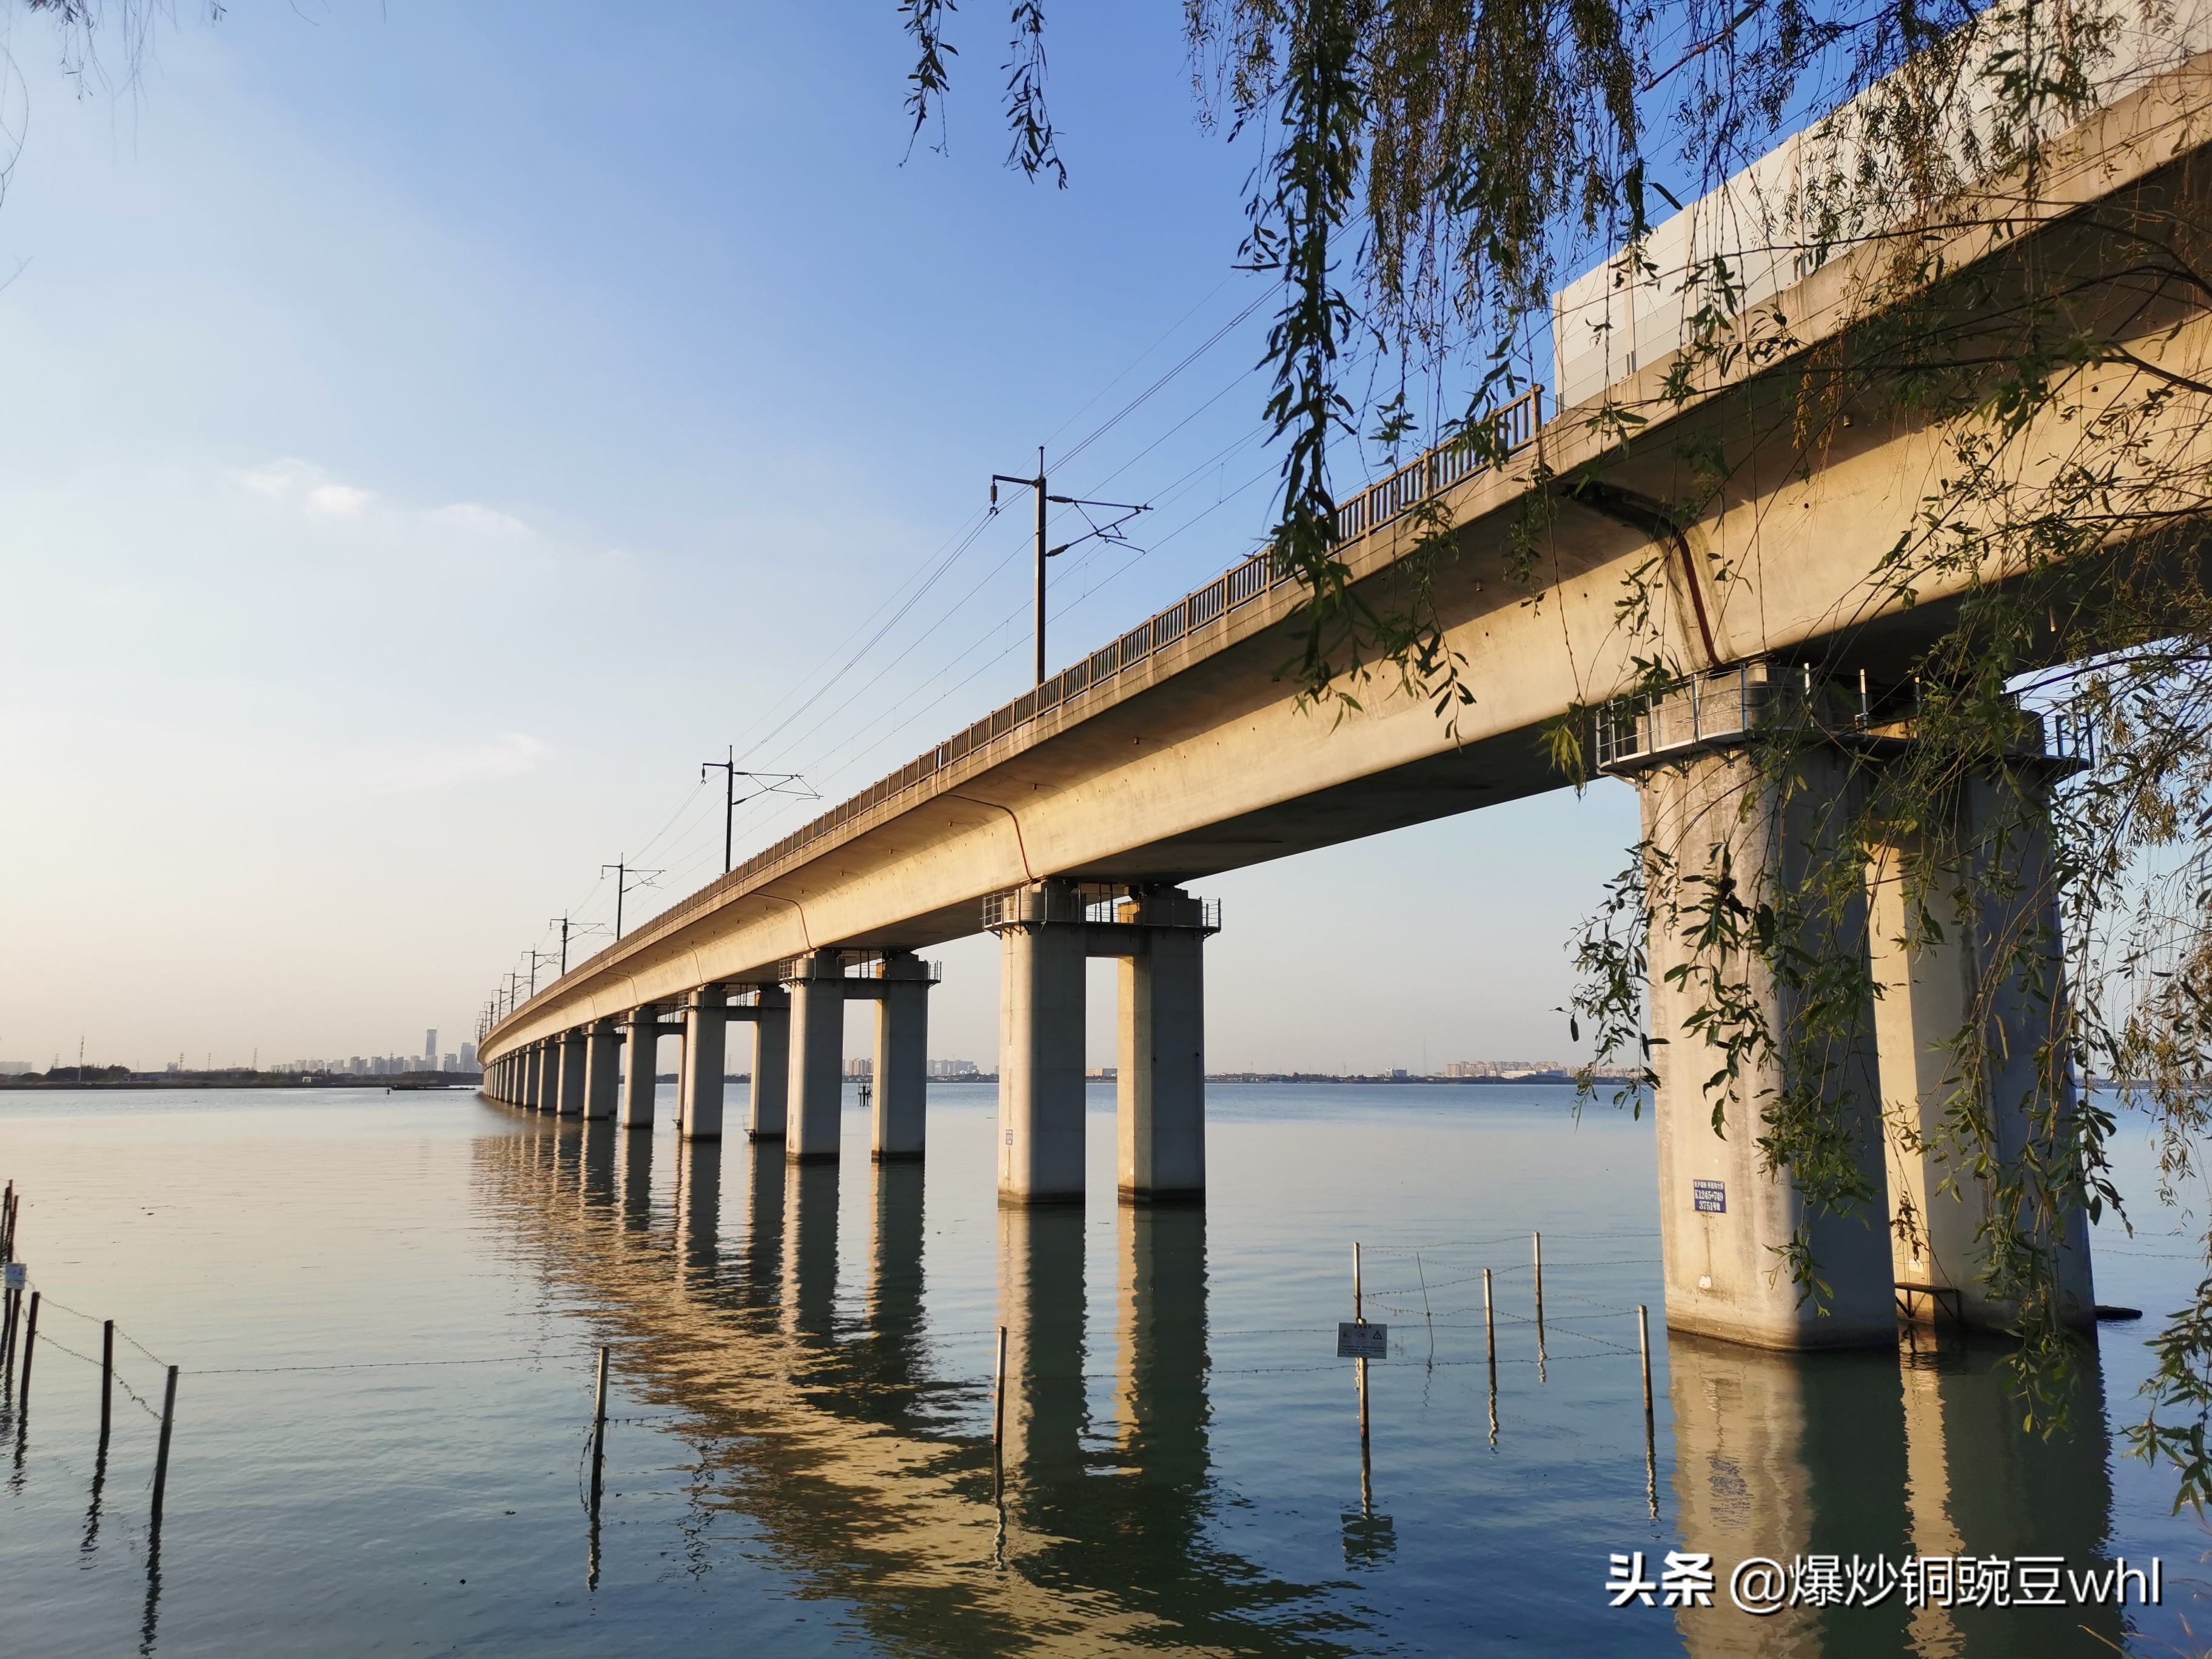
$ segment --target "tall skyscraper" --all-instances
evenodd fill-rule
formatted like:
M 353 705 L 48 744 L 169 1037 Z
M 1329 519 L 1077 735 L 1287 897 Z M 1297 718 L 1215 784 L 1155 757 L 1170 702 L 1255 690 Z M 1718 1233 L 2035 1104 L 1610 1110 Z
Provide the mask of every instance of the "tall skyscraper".
M 434 1028 L 427 1030 L 422 1053 L 425 1057 L 425 1069 L 434 1070 L 437 1069 L 437 1030 Z

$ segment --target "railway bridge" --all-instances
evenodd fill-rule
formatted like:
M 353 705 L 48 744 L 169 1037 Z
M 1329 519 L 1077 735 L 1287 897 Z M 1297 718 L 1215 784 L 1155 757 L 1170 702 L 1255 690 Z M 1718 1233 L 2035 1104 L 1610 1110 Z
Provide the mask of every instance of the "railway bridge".
M 1808 448 L 1779 408 L 1806 363 L 1851 335 L 1888 250 L 1878 239 L 1814 265 L 1775 256 L 1752 275 L 1745 302 L 1788 314 L 1794 344 L 1779 360 L 1741 353 L 1685 398 L 1670 386 L 1690 327 L 1682 307 L 1599 271 L 1559 296 L 1554 349 L 1564 398 L 1534 389 L 1495 414 L 1496 441 L 1428 453 L 1344 504 L 1338 528 L 1356 591 L 1389 606 L 1416 564 L 1474 700 L 1447 721 L 1425 697 L 1368 686 L 1357 709 L 1316 711 L 1279 671 L 1295 655 L 1305 592 L 1264 554 L 1244 562 L 640 926 L 500 1018 L 482 1034 L 489 1097 L 523 1109 L 650 1128 L 661 1040 L 680 1045 L 679 1131 L 695 1141 L 722 1136 L 730 1026 L 751 1030 L 747 1134 L 800 1162 L 836 1158 L 847 1005 L 872 1003 L 876 1018 L 872 1152 L 882 1161 L 923 1156 L 930 945 L 988 929 L 1002 947 L 998 1192 L 1012 1206 L 1081 1196 L 1085 959 L 1119 960 L 1118 1185 L 1130 1203 L 1198 1200 L 1205 1189 L 1204 942 L 1225 920 L 1198 890 L 1209 875 L 1564 787 L 1547 734 L 1637 684 L 1642 639 L 1621 620 L 1623 592 L 1644 583 L 1679 684 L 1599 720 L 1599 760 L 1642 790 L 1647 834 L 1696 858 L 1726 848 L 1741 876 L 1792 858 L 1794 813 L 1843 778 L 1819 771 L 1750 813 L 1723 805 L 1747 786 L 1747 744 L 1768 724 L 1817 720 L 1861 730 L 1972 585 L 1968 571 L 1929 579 L 1908 599 L 1878 580 L 1882 558 L 1908 534 L 1949 457 L 1942 434 L 1899 416 L 1863 418 Z M 1815 1216 L 1745 1135 L 1717 1136 L 1668 943 L 1654 939 L 1652 1034 L 1669 1041 L 1656 1107 L 1668 1323 L 1678 1329 L 1778 1348 L 1889 1340 L 1901 1281 L 1970 1322 L 2002 1322 L 1974 1288 L 1972 1194 L 1906 1256 L 1882 1217 Z M 1983 272 L 2000 292 L 2008 268 L 2061 246 L 2076 267 L 2098 247 L 2097 215 L 2203 185 L 2212 55 L 2136 77 L 2047 146 L 2030 203 L 1919 232 L 1951 273 Z M 1875 1191 L 1925 1204 L 1946 1176 L 1911 1135 L 1885 1134 L 1877 1099 L 1934 1113 L 1945 1085 L 1932 1048 L 1952 1029 L 1975 937 L 1909 955 L 1872 928 L 1885 995 L 1863 1055 L 1860 1150 Z M 2117 252 L 2104 299 L 2134 317 L 2147 356 L 2206 379 L 2212 317 L 2129 297 Z M 1825 1317 L 1801 1307 L 1773 1253 L 1806 1225 L 1834 1297 Z M 2065 1244 L 2065 1288 L 2082 1319 L 2094 1309 L 2085 1228 L 2077 1217 Z M 2191 392 L 2174 400 L 2176 455 L 2196 468 L 2207 410 Z M 1695 213 L 1654 231 L 1679 268 L 1698 257 Z M 2027 443 L 2064 453 L 2081 440 L 2055 405 Z M 2010 1041 L 2050 1012 L 2023 995 L 1997 1017 Z M 2125 395 L 2127 375 L 2107 364 L 2071 403 Z M 1713 454 L 1725 456 L 1727 484 L 1701 498 L 1693 474 Z M 1735 1085 L 1734 1112 L 1775 1081 L 1750 1075 Z M 1617 410 L 1644 422 L 1624 446 Z M 1687 520 L 1664 503 L 1706 500 Z

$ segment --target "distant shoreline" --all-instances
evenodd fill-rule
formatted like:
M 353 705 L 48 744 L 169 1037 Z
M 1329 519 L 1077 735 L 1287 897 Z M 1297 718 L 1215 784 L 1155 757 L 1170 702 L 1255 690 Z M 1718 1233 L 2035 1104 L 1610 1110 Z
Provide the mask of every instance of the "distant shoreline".
M 429 1092 L 480 1089 L 482 1075 L 422 1072 L 376 1077 L 343 1073 L 226 1073 L 143 1075 L 125 1078 L 51 1079 L 0 1078 L 0 1092 L 21 1091 L 342 1088 Z M 1538 1085 L 1572 1085 L 1573 1074 L 1559 1071 L 1509 1076 L 1448 1077 L 1423 1075 L 1337 1074 L 1297 1072 L 1282 1073 L 1241 1073 L 1208 1074 L 1206 1082 L 1295 1085 L 1310 1084 L 1393 1087 Z M 997 1073 L 980 1073 L 964 1077 L 929 1079 L 930 1085 L 996 1084 Z M 1618 1085 L 1629 1079 L 1607 1076 L 1597 1079 L 1599 1084 Z M 730 1074 L 726 1083 L 750 1083 L 750 1074 Z M 1114 1078 L 1088 1078 L 1086 1083 L 1115 1082 Z M 659 1078 L 663 1084 L 677 1081 L 672 1073 Z
M 71 1079 L 0 1077 L 0 1092 L 67 1090 L 252 1089 L 349 1088 L 422 1091 L 475 1089 L 482 1086 L 482 1073 L 423 1073 L 371 1076 L 346 1073 L 226 1073 L 203 1074 L 183 1073 Z

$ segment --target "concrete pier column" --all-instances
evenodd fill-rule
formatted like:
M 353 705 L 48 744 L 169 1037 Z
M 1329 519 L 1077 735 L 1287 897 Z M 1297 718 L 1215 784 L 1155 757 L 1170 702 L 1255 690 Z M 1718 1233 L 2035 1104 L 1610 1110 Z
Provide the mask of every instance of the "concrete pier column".
M 627 1037 L 623 1045 L 621 1120 L 625 1128 L 650 1130 L 653 1125 L 656 1103 L 659 1007 L 648 1004 L 633 1011 L 627 1023 Z
M 1771 903 L 1785 918 L 1800 913 L 1791 901 L 1817 873 L 1850 891 L 1858 873 L 1820 866 L 1845 857 L 1838 840 L 1858 785 L 1847 755 L 1821 749 L 1784 763 L 1728 748 L 1656 766 L 1638 775 L 1644 836 L 1654 850 L 1654 919 L 1649 943 L 1650 1031 L 1657 1044 L 1656 1139 L 1667 1321 L 1669 1328 L 1779 1350 L 1893 1344 L 1896 1319 L 1883 1194 L 1882 1142 L 1871 1006 L 1856 1010 L 1856 1027 L 1812 1044 L 1789 1041 L 1801 1027 L 1804 999 L 1744 948 L 1724 957 L 1698 939 L 1721 891 L 1749 915 Z M 1770 1168 L 1759 1144 L 1766 1133 L 1761 1110 L 1789 1088 L 1819 1097 L 1822 1116 L 1875 1200 L 1825 1211 L 1799 1194 L 1788 1168 Z M 1710 1025 L 1694 1022 L 1718 1000 L 1747 1000 L 1779 1050 L 1738 1054 L 1739 1075 L 1711 1094 L 1705 1085 L 1729 1064 Z M 1865 938 L 1863 900 L 1802 923 L 1795 944 L 1816 961 Z M 1830 1288 L 1825 1308 L 1802 1298 L 1785 1250 L 1809 1243 L 1816 1276 Z
M 532 1045 L 532 1072 L 529 1104 L 532 1110 L 543 1114 L 552 1114 L 557 1103 L 555 1091 L 557 1067 L 557 1054 L 550 1042 L 541 1041 Z
M 692 992 L 684 1003 L 684 1060 L 679 1079 L 679 1119 L 685 1140 L 720 1140 L 722 1131 L 726 1073 L 726 988 L 716 983 Z
M 621 1040 L 617 1021 L 610 1018 L 595 1021 L 586 1029 L 583 1116 L 589 1121 L 606 1121 L 614 1119 L 619 1091 Z
M 872 1155 L 876 1161 L 921 1158 L 925 1153 L 928 996 L 931 987 L 929 965 L 909 952 L 888 952 L 878 965 L 877 1025 L 873 1069 Z
M 562 1117 L 580 1119 L 583 1116 L 585 1102 L 586 1034 L 580 1027 L 562 1033 L 556 1042 L 559 1060 L 559 1080 L 556 1098 L 558 1113 Z
M 1146 931 L 1143 950 L 1119 961 L 1120 1012 L 1117 1064 L 1117 1186 L 1125 1202 L 1202 1200 L 1206 1183 L 1203 933 L 1194 928 L 1152 927 Z
M 1085 1188 L 1085 932 L 1074 894 L 1062 883 L 1046 883 L 1020 892 L 1017 913 L 995 927 L 1001 945 L 1002 988 L 999 1101 L 999 1193 L 1001 1204 L 1080 1202 Z
M 1892 1270 L 1898 1285 L 1931 1287 L 1929 1295 L 1900 1294 L 1900 1304 L 1913 1318 L 2002 1330 L 2015 1320 L 2018 1302 L 1991 1296 L 1981 1233 L 1995 1186 L 2019 1176 L 2038 1115 L 2066 1122 L 2075 1109 L 2057 905 L 2039 778 L 1982 775 L 1960 786 L 1948 823 L 1911 845 L 1883 849 L 1869 871 L 1873 974 L 1882 992 L 1875 1004 L 1888 1167 Z M 2087 1215 L 2074 1203 L 2038 1239 L 2055 1279 L 2063 1318 L 2085 1329 L 2094 1324 L 2094 1298 Z M 1959 1036 L 1976 1024 L 1985 1073 L 1970 1079 L 1961 1070 Z M 1983 1148 L 1955 1125 L 1978 1119 L 1992 1133 L 1996 1170 L 1973 1168 Z M 1936 923 L 1933 931 L 1911 921 L 1923 913 Z
M 791 1024 L 791 998 L 780 985 L 760 988 L 753 1024 L 754 1055 L 750 1087 L 749 1137 L 755 1140 L 783 1139 L 787 1133 Z
M 842 957 L 836 951 L 819 951 L 795 959 L 790 987 L 790 1063 L 787 1095 L 787 1156 L 791 1162 L 830 1161 L 838 1158 L 843 1079 L 844 983 Z

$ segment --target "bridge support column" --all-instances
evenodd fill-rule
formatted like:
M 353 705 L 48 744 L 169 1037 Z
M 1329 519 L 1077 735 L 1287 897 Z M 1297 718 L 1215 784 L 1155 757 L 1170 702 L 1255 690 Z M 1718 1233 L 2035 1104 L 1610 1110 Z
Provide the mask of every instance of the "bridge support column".
M 789 1066 L 786 1149 L 788 1160 L 794 1163 L 834 1161 L 839 1155 L 843 1063 L 844 981 L 842 957 L 836 951 L 817 951 L 795 959 L 789 990 Z
M 553 1092 L 555 1080 L 556 1056 L 550 1042 L 541 1041 L 531 1045 L 530 1109 L 535 1113 L 547 1114 L 554 1110 L 556 1103 Z
M 679 1117 L 682 1136 L 686 1140 L 720 1140 L 722 1131 L 726 1073 L 726 990 L 721 985 L 710 985 L 692 992 L 684 1004 L 684 1058 L 679 1085 Z
M 750 1088 L 749 1138 L 754 1140 L 784 1139 L 787 1132 L 791 1037 L 791 997 L 781 986 L 760 987 L 753 1019 L 754 1055 Z
M 1684 878 L 1728 878 L 1742 905 L 1783 904 L 1841 852 L 1836 837 L 1856 785 L 1844 754 L 1819 750 L 1786 763 L 1791 776 L 1741 749 L 1719 749 L 1654 766 L 1638 775 L 1645 839 L 1673 867 L 1672 890 L 1657 895 L 1648 957 L 1651 1035 L 1661 1042 L 1656 1115 L 1667 1322 L 1671 1328 L 1779 1350 L 1893 1343 L 1896 1316 L 1884 1209 L 1881 1203 L 1824 1212 L 1796 1192 L 1789 1170 L 1768 1170 L 1759 1147 L 1762 1108 L 1789 1086 L 1817 1092 L 1825 1121 L 1842 1132 L 1841 1152 L 1875 1195 L 1884 1190 L 1882 1139 L 1871 1006 L 1860 1009 L 1857 1032 L 1833 1036 L 1811 1061 L 1818 1075 L 1785 1075 L 1783 1056 L 1751 1054 L 1723 1096 L 1708 1096 L 1704 1085 L 1727 1061 L 1694 1018 L 1714 998 L 1709 976 L 1717 971 L 1732 994 L 1747 996 L 1784 1047 L 1803 1010 L 1802 998 L 1744 951 L 1722 959 L 1694 942 L 1713 890 L 1686 885 Z M 1832 920 L 1807 921 L 1796 943 L 1815 956 L 1832 957 L 1840 941 L 1864 938 L 1864 908 Z M 1825 1311 L 1801 1297 L 1786 1252 L 1802 1237 L 1830 1293 Z M 1724 1108 L 1724 1133 L 1713 1129 L 1715 1106 Z
M 605 1018 L 594 1022 L 586 1030 L 583 1115 L 587 1121 L 601 1121 L 611 1120 L 615 1115 L 619 1089 L 621 1042 L 616 1020 Z
M 1978 1148 L 1951 1129 L 1954 1115 L 1972 1109 L 1994 1133 L 1993 1152 L 2007 1174 L 2015 1174 L 2031 1140 L 2031 1115 L 2057 1104 L 2061 1122 L 2075 1109 L 2069 1052 L 2064 1042 L 2065 992 L 2057 907 L 2039 780 L 1979 775 L 1965 781 L 1941 836 L 1884 850 L 1869 873 L 1875 1013 L 1888 1166 L 1892 1272 L 1899 1286 L 1929 1286 L 1929 1295 L 1899 1294 L 1909 1316 L 2001 1330 L 2014 1322 L 2017 1304 L 1990 1297 L 1979 1231 L 1988 1213 L 1992 1182 L 1970 1167 Z M 2094 1323 L 2094 1299 L 2087 1214 L 2072 1205 L 2052 1236 L 2041 1240 L 2064 1317 L 2084 1328 Z M 1969 1081 L 1959 1070 L 1959 1034 L 1978 1021 L 1987 1074 Z M 1942 932 L 1922 939 L 1911 918 L 1924 908 Z
M 1078 896 L 1066 883 L 1048 882 L 1007 896 L 1009 913 L 992 928 L 1000 939 L 1002 970 L 998 1157 L 1000 1202 L 1008 1205 L 1081 1201 L 1085 1188 L 1085 928 Z
M 877 1020 L 873 1074 L 872 1156 L 877 1161 L 921 1158 L 926 1148 L 926 1108 L 929 965 L 908 951 L 888 952 L 878 965 Z
M 631 1012 L 627 1023 L 627 1037 L 623 1048 L 623 1068 L 621 1121 L 625 1128 L 649 1130 L 653 1127 L 656 1103 L 659 1008 L 655 1005 L 646 1005 Z
M 1202 928 L 1190 926 L 1146 926 L 1137 953 L 1120 958 L 1117 1079 L 1117 1187 L 1125 1202 L 1202 1200 L 1205 1188 L 1205 1065 Z M 1197 904 L 1186 895 L 1173 890 L 1122 905 L 1123 918 L 1141 923 L 1147 915 Z
M 556 1040 L 559 1062 L 556 1102 L 559 1116 L 581 1119 L 585 1110 L 586 1058 L 586 1039 L 585 1031 L 579 1027 L 563 1033 Z

